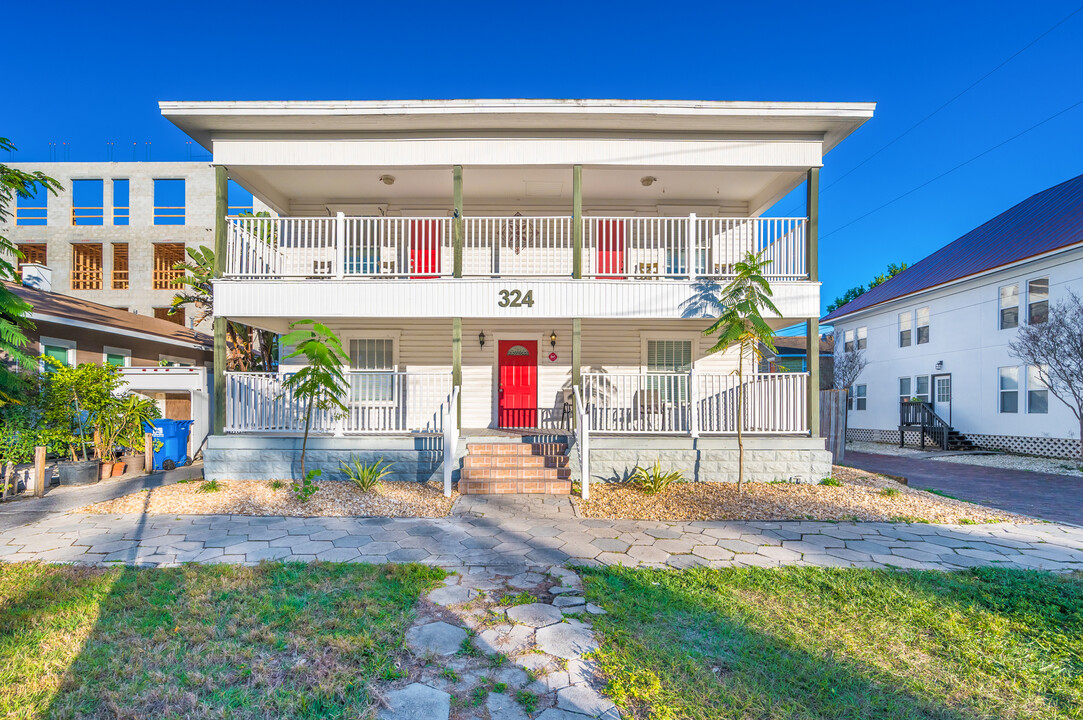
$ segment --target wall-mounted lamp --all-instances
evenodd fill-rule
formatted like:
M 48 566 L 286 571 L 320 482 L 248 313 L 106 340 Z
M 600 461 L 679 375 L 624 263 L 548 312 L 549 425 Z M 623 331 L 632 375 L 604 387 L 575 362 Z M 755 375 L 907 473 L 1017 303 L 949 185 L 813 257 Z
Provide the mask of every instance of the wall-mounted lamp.
M 552 331 L 549 338 L 550 339 L 550 343 L 552 348 L 555 349 L 557 338 L 555 331 Z
M 394 184 L 396 180 L 395 176 L 386 174 L 379 177 L 379 181 L 386 185 L 390 186 Z
M 482 349 L 485 345 L 486 339 L 485 332 L 481 331 L 478 336 L 479 345 Z
M 944 363 L 942 360 L 938 360 L 935 365 L 935 370 L 939 370 L 943 369 Z

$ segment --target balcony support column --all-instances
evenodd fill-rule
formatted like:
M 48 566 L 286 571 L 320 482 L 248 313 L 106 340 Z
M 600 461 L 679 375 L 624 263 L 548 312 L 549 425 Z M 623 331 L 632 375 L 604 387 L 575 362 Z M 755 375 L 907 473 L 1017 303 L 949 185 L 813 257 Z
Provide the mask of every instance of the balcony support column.
M 819 437 L 820 433 L 819 423 L 820 373 L 819 361 L 820 357 L 819 322 L 818 316 L 806 320 L 807 362 L 809 374 L 807 392 L 807 424 L 811 437 Z M 818 282 L 818 219 L 819 167 L 813 167 L 808 170 L 806 184 L 806 207 L 807 215 L 806 238 L 806 269 L 810 282 Z
M 460 389 L 457 399 L 455 410 L 457 426 L 462 428 L 461 412 L 462 396 L 461 398 L 462 372 L 462 317 L 454 317 L 452 320 L 452 386 Z
M 572 241 L 573 279 L 582 279 L 583 224 L 582 219 L 582 165 L 574 165 L 572 169 L 572 190 L 573 196 L 572 219 Z
M 226 334 L 226 318 L 214 313 L 213 320 L 213 404 L 214 412 L 213 433 L 221 436 L 224 432 L 226 413 L 226 382 L 225 373 L 227 361 Z M 228 175 L 225 166 L 215 166 L 215 249 L 213 275 L 216 279 L 222 277 L 226 261 L 227 245 L 227 235 L 226 218 L 228 207 Z
M 461 165 L 454 165 L 453 170 L 453 201 L 454 205 L 452 221 L 452 234 L 454 258 L 453 263 L 453 276 L 457 278 L 462 277 L 463 267 L 464 227 L 463 212 L 463 170 Z

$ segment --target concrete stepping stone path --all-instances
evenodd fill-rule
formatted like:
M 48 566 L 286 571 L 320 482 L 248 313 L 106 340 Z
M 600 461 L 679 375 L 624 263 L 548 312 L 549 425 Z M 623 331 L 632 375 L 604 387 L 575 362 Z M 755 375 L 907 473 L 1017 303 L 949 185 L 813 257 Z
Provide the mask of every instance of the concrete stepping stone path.
M 572 570 L 555 566 L 544 572 L 501 572 L 497 569 L 472 569 L 467 573 L 447 577 L 445 585 L 428 593 L 404 642 L 409 653 L 403 678 L 380 689 L 386 705 L 378 713 L 379 720 L 411 720 L 418 718 L 441 720 L 581 720 L 588 718 L 618 719 L 621 715 L 615 705 L 600 692 L 604 682 L 595 662 L 583 657 L 599 647 L 589 622 L 564 615 L 568 612 L 605 613 L 601 607 L 584 601 L 581 580 Z

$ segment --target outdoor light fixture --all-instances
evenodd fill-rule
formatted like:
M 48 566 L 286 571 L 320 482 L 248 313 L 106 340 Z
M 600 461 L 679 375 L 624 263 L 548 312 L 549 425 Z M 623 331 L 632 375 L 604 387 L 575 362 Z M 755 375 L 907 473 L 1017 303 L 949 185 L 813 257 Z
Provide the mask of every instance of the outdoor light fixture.
M 555 331 L 552 331 L 549 338 L 550 339 L 551 347 L 555 349 L 557 338 Z
M 479 345 L 482 349 L 484 346 L 486 341 L 486 337 L 484 331 L 480 331 L 478 337 Z
M 935 370 L 939 370 L 943 369 L 944 363 L 942 360 L 938 360 L 935 365 Z
M 379 180 L 384 184 L 390 186 L 394 184 L 396 179 L 393 175 L 385 175 L 380 175 Z
M 645 187 L 651 186 L 658 178 L 651 176 L 645 176 L 640 179 L 641 184 Z

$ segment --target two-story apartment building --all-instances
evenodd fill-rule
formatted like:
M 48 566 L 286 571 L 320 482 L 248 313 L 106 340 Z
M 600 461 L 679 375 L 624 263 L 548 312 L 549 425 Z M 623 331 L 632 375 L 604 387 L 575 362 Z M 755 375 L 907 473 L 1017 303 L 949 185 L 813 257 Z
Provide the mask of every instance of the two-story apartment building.
M 1079 427 L 1070 409 L 1044 387 L 1034 367 L 1027 367 L 1007 351 L 1020 326 L 1044 322 L 1052 305 L 1071 291 L 1083 295 L 1083 175 L 1037 193 L 821 319 L 832 324 L 845 347 L 864 350 L 868 364 L 852 389 L 847 435 L 853 440 L 900 443 L 900 431 L 913 443 L 918 437 L 904 413 L 916 413 L 913 400 L 918 400 L 977 447 L 1059 457 L 1079 457 Z
M 179 286 L 174 281 L 183 272 L 175 270 L 175 263 L 186 260 L 185 248 L 213 244 L 215 223 L 215 171 L 207 162 L 20 162 L 12 165 L 27 172 L 41 171 L 59 181 L 63 189 L 55 196 L 41 191 L 32 199 L 18 198 L 12 220 L 2 228 L 3 235 L 18 245 L 25 257 L 23 262 L 44 265 L 51 269 L 52 291 L 192 327 L 192 318 L 186 318 L 184 308 L 171 315 L 167 312 Z
M 809 337 L 818 339 L 819 286 L 816 259 L 818 172 L 826 153 L 873 115 L 873 104 L 558 100 L 456 100 L 388 102 L 162 102 L 162 113 L 212 153 L 217 172 L 219 278 L 214 285 L 216 323 L 228 318 L 282 333 L 297 319 L 319 319 L 339 333 L 349 351 L 348 415 L 318 418 L 310 461 L 333 477 L 340 461 L 354 454 L 394 460 L 398 477 L 460 476 L 460 491 L 568 491 L 570 478 L 614 479 L 656 459 L 694 479 L 728 480 L 736 477 L 736 427 L 743 422 L 751 478 L 816 481 L 830 473 L 830 459 L 816 429 L 816 360 L 806 373 L 769 373 L 747 376 L 744 417 L 737 419 L 734 352 L 709 353 L 713 340 L 701 334 L 718 312 L 717 297 L 746 251 L 763 253 L 772 260 L 768 273 L 782 317 L 770 320 L 778 328 L 805 321 Z M 295 402 L 281 393 L 282 374 L 228 373 L 217 363 L 220 416 L 207 452 L 207 477 L 285 477 L 295 466 L 302 420 Z M 249 189 L 275 216 L 259 219 L 227 216 L 226 177 Z M 807 180 L 809 204 L 805 217 L 762 218 L 774 202 Z M 520 443 L 514 459 L 495 460 L 505 439 Z M 545 460 L 522 460 L 520 451 Z

